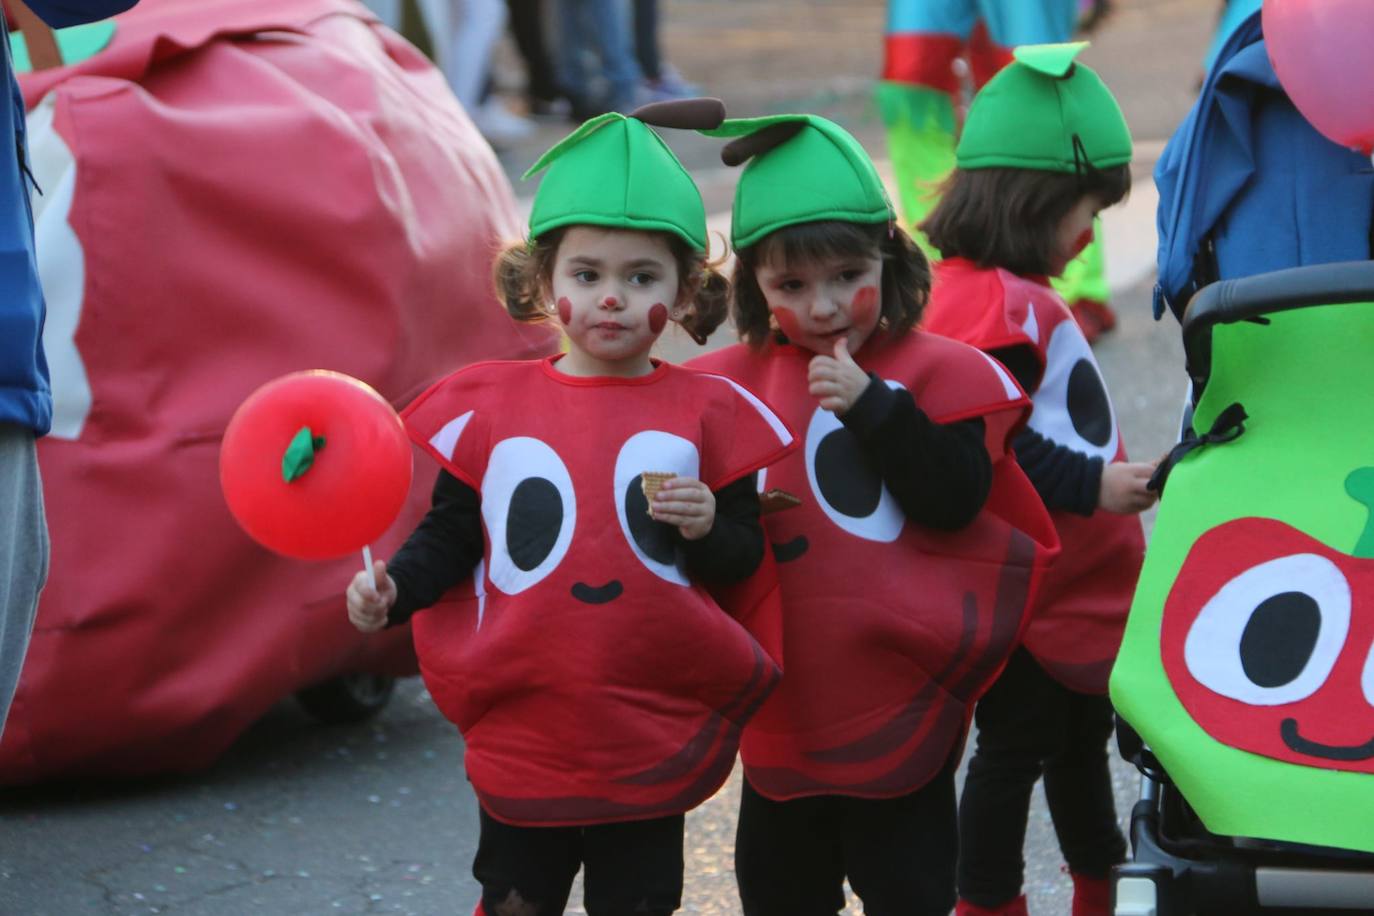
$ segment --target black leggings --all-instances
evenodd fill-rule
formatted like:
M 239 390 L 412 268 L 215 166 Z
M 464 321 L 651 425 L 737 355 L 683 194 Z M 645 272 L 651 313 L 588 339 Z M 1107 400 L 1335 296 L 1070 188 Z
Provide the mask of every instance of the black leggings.
M 1125 860 L 1126 843 L 1117 822 L 1106 747 L 1113 725 L 1113 710 L 1107 697 L 1077 693 L 1056 682 L 1023 647 L 1016 651 L 1000 678 L 976 706 L 977 748 L 970 762 L 959 810 L 958 890 L 961 899 L 985 908 L 996 908 L 1021 894 L 1024 872 L 1023 849 L 1031 794 L 1036 780 L 1043 775 L 1047 802 L 1061 850 L 1072 872 L 1105 879 L 1112 866 Z
M 954 773 L 960 756 L 956 750 L 942 771 L 918 791 L 891 799 L 866 799 L 835 795 L 814 796 L 781 802 L 766 799 L 745 780 L 736 840 L 736 873 L 745 916 L 835 916 L 845 905 L 843 886 L 846 875 L 867 916 L 946 916 L 955 904 L 954 879 L 957 842 Z
M 558 916 L 563 913 L 579 866 L 584 867 L 584 905 L 590 916 L 666 916 L 679 908 L 683 884 L 683 816 L 578 827 L 520 827 L 501 823 L 480 809 L 480 836 L 472 874 L 482 886 L 482 904 L 487 916 L 503 916 L 503 903 L 515 892 L 528 906 L 517 911 L 523 916 Z

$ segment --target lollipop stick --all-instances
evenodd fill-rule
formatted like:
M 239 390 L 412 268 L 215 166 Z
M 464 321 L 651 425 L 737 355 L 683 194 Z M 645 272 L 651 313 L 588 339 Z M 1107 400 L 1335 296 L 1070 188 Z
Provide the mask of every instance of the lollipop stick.
M 362 551 L 364 562 L 364 570 L 372 581 L 375 589 L 380 593 L 380 586 L 375 577 L 373 559 L 369 544 L 363 546 Z

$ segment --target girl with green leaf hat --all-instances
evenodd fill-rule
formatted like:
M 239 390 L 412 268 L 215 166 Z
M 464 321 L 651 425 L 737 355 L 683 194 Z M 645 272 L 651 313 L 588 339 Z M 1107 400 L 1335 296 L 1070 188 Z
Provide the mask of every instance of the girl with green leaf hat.
M 586 123 L 534 165 L 548 171 L 533 203 L 529 238 L 500 253 L 496 270 L 499 291 L 514 319 L 560 322 L 567 352 L 542 359 L 480 363 L 457 370 L 402 411 L 408 433 L 441 467 L 431 511 L 391 561 L 355 578 L 347 593 L 350 619 L 365 632 L 411 620 L 420 667 L 436 706 L 464 732 L 466 772 L 480 803 L 480 831 L 473 871 L 483 890 L 479 914 L 563 913 L 577 868 L 586 867 L 585 906 L 591 916 L 666 915 L 680 907 L 684 813 L 715 793 L 732 769 L 741 724 L 780 678 L 776 591 L 760 525 L 756 473 L 793 449 L 793 435 L 762 401 L 736 384 L 651 358 L 649 349 L 670 320 L 707 334 L 723 315 L 725 281 L 706 266 L 706 215 L 696 186 L 651 125 L 703 128 L 721 123 L 724 107 L 715 99 L 650 106 L 629 116 L 611 113 Z M 416 615 L 472 575 L 468 601 Z
M 956 154 L 957 165 L 941 201 L 922 226 L 942 256 L 924 327 L 978 347 L 1003 362 L 1033 399 L 1029 424 L 1012 442 L 1018 459 L 1050 511 L 1064 551 L 1046 578 L 1019 649 L 977 708 L 978 739 L 960 805 L 959 916 L 1026 913 L 1022 851 L 1031 790 L 1043 772 L 1048 803 L 1074 885 L 1073 916 L 1107 916 L 1110 868 L 1124 859 L 1125 842 L 1117 824 L 1105 746 L 1114 723 L 1106 686 L 1143 556 L 1143 531 L 1137 515 L 1156 500 L 1147 485 L 1155 465 L 1128 461 L 1105 383 L 1081 329 L 1049 282 L 1091 238 L 1097 212 L 1125 197 L 1130 181 L 1131 138 L 1118 104 L 1096 73 L 1076 60 L 1084 43 L 1027 46 L 974 98 Z
M 745 916 L 834 913 L 843 907 L 846 877 L 869 914 L 946 916 L 954 903 L 955 771 L 970 706 L 1009 654 L 1025 615 L 1031 585 L 1055 549 L 1051 524 L 1035 493 L 1008 456 L 1008 437 L 1024 420 L 1028 401 L 1003 369 L 971 347 L 913 329 L 927 301 L 931 276 L 923 254 L 901 228 L 870 158 L 850 134 L 827 119 L 801 114 L 728 122 L 711 134 L 732 138 L 722 155 L 728 165 L 746 163 L 736 188 L 731 235 L 737 253 L 732 313 L 744 342 L 696 359 L 689 365 L 726 376 L 760 394 L 794 428 L 806 431 L 805 447 L 767 470 L 765 487 L 800 504 L 765 518 L 765 526 L 779 564 L 787 670 L 781 684 L 746 727 L 741 745 L 745 776 L 736 844 L 736 871 Z
M 1087 13 L 1078 0 L 889 0 L 883 71 L 875 92 L 887 134 L 887 144 L 906 226 L 919 226 L 937 203 L 940 186 L 954 167 L 966 81 L 977 91 L 1012 60 L 1014 47 L 1069 41 L 1077 31 L 1090 31 L 1101 18 L 1102 0 Z M 1109 305 L 1100 227 L 1096 238 L 1051 282 L 1071 307 L 1090 340 L 1115 325 L 1115 317 Z M 934 253 L 919 231 L 915 234 L 929 255 Z M 964 63 L 965 77 L 955 67 Z

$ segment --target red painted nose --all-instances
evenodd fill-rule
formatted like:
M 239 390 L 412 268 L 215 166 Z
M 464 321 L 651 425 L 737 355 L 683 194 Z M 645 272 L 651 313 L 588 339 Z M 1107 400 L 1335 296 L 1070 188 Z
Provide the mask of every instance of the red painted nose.
M 603 301 L 603 307 L 610 308 L 616 308 L 620 306 L 617 298 L 613 296 L 607 296 Z

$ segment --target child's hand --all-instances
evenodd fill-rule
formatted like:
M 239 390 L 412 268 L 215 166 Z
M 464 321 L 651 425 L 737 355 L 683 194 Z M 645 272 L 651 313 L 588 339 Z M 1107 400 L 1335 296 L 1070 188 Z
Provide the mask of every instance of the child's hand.
M 691 541 L 700 539 L 710 532 L 715 518 L 715 501 L 713 493 L 699 480 L 681 475 L 664 481 L 654 499 L 651 513 L 654 520 L 676 526 L 684 539 Z
M 848 352 L 846 339 L 842 337 L 835 342 L 834 356 L 817 355 L 811 359 L 808 372 L 809 390 L 811 395 L 817 399 L 822 407 L 838 416 L 845 414 L 857 401 L 871 381 L 867 373 L 859 367 Z
M 1099 507 L 1108 511 L 1121 514 L 1136 514 L 1148 508 L 1158 499 L 1158 494 L 1147 489 L 1146 485 L 1155 470 L 1156 463 L 1124 462 L 1115 462 L 1104 465 L 1102 472 L 1099 495 Z
M 357 572 L 347 588 L 346 595 L 349 620 L 359 630 L 366 633 L 376 632 L 384 628 L 387 621 L 387 614 L 397 597 L 396 584 L 386 572 L 385 561 L 377 560 L 371 573 L 364 571 Z M 378 582 L 383 583 L 381 588 L 376 587 Z

